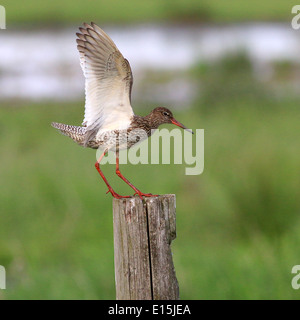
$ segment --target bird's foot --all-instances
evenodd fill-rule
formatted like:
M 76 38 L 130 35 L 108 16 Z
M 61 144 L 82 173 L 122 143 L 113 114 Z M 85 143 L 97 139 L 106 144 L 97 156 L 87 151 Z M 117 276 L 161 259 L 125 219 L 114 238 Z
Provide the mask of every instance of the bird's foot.
M 155 197 L 159 195 L 154 195 L 150 193 L 144 193 L 142 192 L 138 191 L 134 193 L 134 197 L 135 195 L 139 195 L 139 196 L 143 201 L 143 197 L 142 199 L 143 195 L 145 197 Z
M 111 193 L 114 198 L 118 199 L 127 198 L 131 198 L 131 196 L 122 196 L 117 193 L 112 189 L 110 189 L 105 193 L 108 194 L 106 193 Z

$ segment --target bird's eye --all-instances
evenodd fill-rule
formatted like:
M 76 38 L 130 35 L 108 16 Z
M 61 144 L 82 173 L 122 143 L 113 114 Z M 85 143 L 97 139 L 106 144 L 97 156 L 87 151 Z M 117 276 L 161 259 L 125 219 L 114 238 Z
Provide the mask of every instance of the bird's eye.
M 169 116 L 169 113 L 167 112 L 163 112 L 164 117 L 165 116 Z

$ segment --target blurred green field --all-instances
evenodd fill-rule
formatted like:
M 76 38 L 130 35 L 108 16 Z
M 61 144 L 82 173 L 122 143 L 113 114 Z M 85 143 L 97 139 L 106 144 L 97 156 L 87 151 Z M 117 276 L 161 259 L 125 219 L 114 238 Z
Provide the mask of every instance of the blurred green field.
M 72 23 L 80 24 L 84 21 L 88 22 L 93 21 L 100 23 L 117 23 L 158 22 L 170 22 L 168 21 L 189 23 L 198 22 L 234 22 L 257 21 L 290 21 L 292 17 L 291 13 L 291 9 L 296 3 L 291 0 L 278 0 L 274 1 L 268 0 L 263 1 L 257 0 L 247 0 L 243 1 L 229 0 L 224 1 L 216 0 L 204 0 L 200 1 L 188 0 L 145 0 L 141 1 L 135 0 L 126 1 L 118 0 L 111 1 L 97 0 L 78 1 L 70 0 L 46 0 L 42 1 L 36 0 L 29 0 L 25 1 L 17 0 L 2 0 L 1 5 L 5 6 L 7 14 L 7 26 L 19 23 L 29 25 L 38 25 L 45 26 L 51 24 L 60 25 Z
M 291 288 L 291 268 L 299 262 L 300 231 L 299 172 L 300 155 L 299 140 L 299 98 L 290 94 L 280 97 L 270 94 L 254 81 L 247 67 L 247 60 L 241 57 L 236 60 L 228 60 L 209 69 L 201 65 L 195 67 L 191 75 L 197 79 L 201 75 L 206 86 L 191 108 L 185 112 L 175 111 L 176 117 L 191 128 L 205 128 L 205 172 L 199 176 L 184 176 L 184 165 L 122 165 L 123 174 L 144 191 L 161 194 L 174 192 L 177 196 L 177 238 L 172 245 L 173 256 L 180 287 L 180 299 L 299 299 L 299 292 Z M 0 236 L 0 264 L 7 268 L 7 290 L 0 290 L 1 299 L 115 299 L 113 254 L 112 200 L 94 167 L 96 156 L 94 150 L 81 148 L 67 138 L 57 133 L 50 125 L 51 120 L 80 125 L 83 112 L 83 102 L 64 104 L 29 104 L 15 105 L 11 102 L 0 108 L 0 141 L 1 145 L 0 192 L 1 213 Z M 105 165 L 104 171 L 118 193 L 127 194 L 132 192 L 114 173 L 114 165 Z M 146 114 L 152 108 L 134 109 L 139 114 Z

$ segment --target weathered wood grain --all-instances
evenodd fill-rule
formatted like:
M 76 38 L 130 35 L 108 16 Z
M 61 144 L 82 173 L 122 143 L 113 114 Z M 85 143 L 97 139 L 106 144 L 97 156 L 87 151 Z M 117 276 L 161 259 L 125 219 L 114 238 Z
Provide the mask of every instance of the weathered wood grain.
M 151 274 L 153 297 L 154 300 L 175 300 L 179 299 L 179 289 L 172 258 L 172 254 L 170 246 L 171 242 L 176 236 L 176 221 L 175 210 L 176 206 L 175 199 L 175 195 L 163 195 L 163 196 L 152 198 L 148 198 L 145 200 L 147 208 L 148 224 L 149 229 L 148 234 L 150 245 L 151 267 Z
M 113 199 L 114 240 L 115 271 L 116 291 L 116 298 L 119 300 L 174 300 L 179 299 L 179 288 L 175 273 L 170 246 L 171 242 L 176 236 L 176 202 L 175 195 L 163 195 L 155 197 L 147 198 L 142 201 L 138 196 L 126 199 Z

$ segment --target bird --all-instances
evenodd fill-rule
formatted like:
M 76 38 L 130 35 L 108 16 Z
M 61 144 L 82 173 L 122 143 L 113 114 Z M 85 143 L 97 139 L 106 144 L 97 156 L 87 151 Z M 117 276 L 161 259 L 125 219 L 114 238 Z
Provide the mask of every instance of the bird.
M 106 185 L 108 189 L 107 193 L 118 199 L 125 198 L 129 198 L 132 196 L 122 196 L 115 192 L 104 175 L 100 167 L 101 161 L 108 151 L 114 151 L 116 155 L 116 174 L 132 188 L 135 192 L 133 196 L 138 195 L 140 198 L 157 196 L 150 193 L 143 193 L 124 177 L 120 171 L 119 162 L 119 151 L 126 148 L 129 148 L 147 138 L 162 124 L 173 124 L 186 130 L 193 132 L 175 119 L 171 111 L 165 107 L 156 107 L 147 116 L 141 116 L 134 114 L 131 104 L 131 94 L 133 82 L 133 76 L 129 61 L 125 59 L 111 38 L 95 23 L 83 23 L 83 27 L 79 27 L 76 40 L 79 53 L 80 64 L 85 78 L 85 106 L 84 119 L 81 126 L 77 126 L 54 122 L 50 124 L 81 146 L 96 149 L 100 147 L 103 151 L 100 157 L 96 161 L 95 166 Z M 145 134 L 130 134 L 136 131 L 140 133 L 141 129 Z

